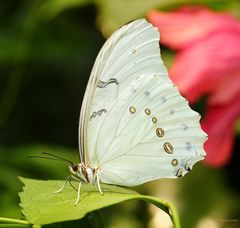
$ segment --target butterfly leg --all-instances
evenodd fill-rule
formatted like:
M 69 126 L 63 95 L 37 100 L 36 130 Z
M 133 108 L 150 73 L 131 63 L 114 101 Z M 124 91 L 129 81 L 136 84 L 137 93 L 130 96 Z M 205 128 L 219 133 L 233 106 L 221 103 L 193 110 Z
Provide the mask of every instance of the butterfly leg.
M 99 177 L 97 173 L 96 176 L 98 189 L 101 195 L 102 194 L 103 194 L 100 184 Z
M 69 180 L 70 186 L 77 191 L 79 190 L 73 185 L 71 181 L 74 180 L 78 182 L 81 181 L 79 179 L 72 175 L 71 174 L 71 178 Z
M 79 204 L 80 197 L 81 183 L 82 182 L 79 182 L 78 189 L 77 198 L 75 203 L 74 206 L 77 206 L 78 202 Z
M 73 178 L 70 178 L 69 182 L 71 187 L 77 191 L 79 190 L 72 184 L 71 179 Z
M 70 183 L 71 176 L 71 174 L 65 181 L 63 185 L 59 190 L 53 192 L 51 192 L 55 194 L 56 193 L 60 193 L 64 188 L 69 181 Z

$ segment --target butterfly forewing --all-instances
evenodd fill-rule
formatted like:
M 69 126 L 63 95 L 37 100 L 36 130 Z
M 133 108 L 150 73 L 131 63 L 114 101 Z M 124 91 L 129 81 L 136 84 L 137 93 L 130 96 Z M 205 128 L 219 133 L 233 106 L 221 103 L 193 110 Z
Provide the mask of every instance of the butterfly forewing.
M 122 27 L 108 39 L 100 51 L 94 65 L 87 87 L 84 97 L 81 110 L 79 128 L 79 148 L 81 161 L 86 162 L 84 158 L 92 155 L 94 150 L 96 139 L 102 119 L 108 108 L 117 97 L 119 96 L 129 83 L 133 82 L 143 70 L 153 74 L 165 70 L 162 63 L 160 66 L 159 50 L 158 46 L 159 36 L 158 30 L 145 20 L 141 19 L 142 20 L 137 20 Z
M 187 102 L 179 93 L 177 89 L 168 77 L 167 72 L 160 57 L 159 42 L 159 33 L 147 20 L 141 19 L 124 26 L 110 37 L 101 50 L 95 63 L 83 103 L 84 108 L 81 113 L 80 124 L 80 144 L 84 144 L 84 152 L 87 151 L 90 164 L 100 170 L 99 176 L 101 182 L 129 186 L 137 185 L 152 180 L 166 177 L 171 178 L 183 175 L 192 168 L 194 163 L 204 158 L 205 154 L 203 147 L 206 136 L 199 126 L 199 115 L 190 109 Z

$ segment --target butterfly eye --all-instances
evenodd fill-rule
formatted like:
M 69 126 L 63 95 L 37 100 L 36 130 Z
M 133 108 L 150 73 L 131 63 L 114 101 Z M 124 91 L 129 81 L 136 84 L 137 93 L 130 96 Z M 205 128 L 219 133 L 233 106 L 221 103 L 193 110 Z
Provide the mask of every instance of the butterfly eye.
M 78 170 L 78 166 L 76 164 L 73 168 L 74 171 L 76 172 Z
M 70 164 L 71 167 L 74 172 L 77 172 L 78 170 L 78 165 L 72 164 Z

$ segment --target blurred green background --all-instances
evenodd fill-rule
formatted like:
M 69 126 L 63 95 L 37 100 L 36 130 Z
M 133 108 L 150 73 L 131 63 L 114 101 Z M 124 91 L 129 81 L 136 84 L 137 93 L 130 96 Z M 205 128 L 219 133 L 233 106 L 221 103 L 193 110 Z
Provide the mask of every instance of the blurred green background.
M 26 159 L 28 155 L 39 154 L 44 151 L 65 157 L 74 161 L 78 162 L 78 120 L 81 103 L 91 69 L 98 52 L 108 35 L 121 25 L 133 19 L 143 17 L 151 9 L 170 10 L 186 4 L 202 4 L 216 10 L 229 12 L 239 18 L 240 12 L 240 1 L 214 1 L 152 0 L 148 1 L 138 0 L 123 1 L 99 0 L 92 1 L 82 0 L 39 0 L 27 1 L 0 1 L 0 171 L 0 216 L 16 218 L 21 218 L 18 193 L 22 188 L 17 176 L 41 179 L 64 179 L 69 174 L 65 163 L 35 159 Z M 141 193 L 155 195 L 173 202 L 179 211 L 182 227 L 231 227 L 240 227 L 239 162 L 239 136 L 235 144 L 234 155 L 229 165 L 220 169 L 211 169 L 199 163 L 193 171 L 181 180 L 159 180 L 141 186 L 135 189 Z M 49 225 L 45 227 L 99 227 L 101 223 L 106 227 L 152 227 L 172 227 L 167 215 L 162 214 L 160 210 L 142 202 L 130 202 L 101 210 L 91 214 L 80 221 Z M 163 47 L 162 52 L 164 61 L 169 68 L 174 54 Z M 199 110 L 200 106 L 195 108 Z

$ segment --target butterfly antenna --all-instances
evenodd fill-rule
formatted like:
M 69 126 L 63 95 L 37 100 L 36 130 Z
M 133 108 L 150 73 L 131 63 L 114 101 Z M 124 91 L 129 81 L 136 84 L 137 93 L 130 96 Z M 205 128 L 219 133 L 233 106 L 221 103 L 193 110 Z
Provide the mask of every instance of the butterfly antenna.
M 48 159 L 52 160 L 65 161 L 69 163 L 73 164 L 73 162 L 67 159 L 54 155 L 46 152 L 42 152 L 42 154 L 50 156 L 51 157 L 40 156 L 40 155 L 26 156 L 29 158 L 39 158 Z

